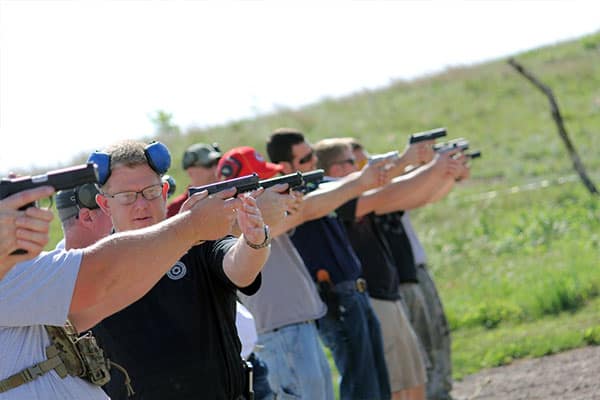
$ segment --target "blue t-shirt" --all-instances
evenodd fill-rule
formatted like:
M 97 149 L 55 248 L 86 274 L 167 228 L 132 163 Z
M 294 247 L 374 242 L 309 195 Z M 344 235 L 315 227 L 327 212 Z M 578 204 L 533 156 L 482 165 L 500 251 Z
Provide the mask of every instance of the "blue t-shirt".
M 15 265 L 0 281 L 0 381 L 38 363 L 46 360 L 45 349 L 51 343 L 43 324 L 61 326 L 66 322 L 73 292 L 82 259 L 82 251 L 74 250 L 67 252 L 62 249 L 47 253 L 43 253 L 34 259 Z M 109 399 L 100 388 L 80 378 L 69 376 L 62 379 L 53 370 L 32 381 L 0 394 L 0 400 L 84 399 L 103 400 Z
M 291 238 L 302 258 L 312 277 L 316 280 L 317 270 L 324 269 L 328 272 L 333 284 L 350 280 L 355 280 L 361 276 L 362 272 L 360 262 L 351 245 L 344 226 L 338 218 L 337 213 L 343 213 L 354 214 L 356 207 L 356 199 L 353 199 L 325 217 L 307 222 L 297 227 Z

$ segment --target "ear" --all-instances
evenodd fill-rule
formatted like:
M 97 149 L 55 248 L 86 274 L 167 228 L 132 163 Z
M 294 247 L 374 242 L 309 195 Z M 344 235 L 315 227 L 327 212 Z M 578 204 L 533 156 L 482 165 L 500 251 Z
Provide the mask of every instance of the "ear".
M 101 194 L 97 194 L 95 198 L 98 205 L 106 215 L 111 216 L 111 211 L 108 202 L 107 198 Z
M 279 162 L 277 164 L 282 166 L 283 168 L 282 172 L 283 174 L 287 174 L 294 173 L 293 167 L 291 162 L 283 161 Z
M 89 209 L 87 208 L 81 207 L 78 213 L 78 219 L 84 224 L 89 224 L 93 222 L 93 218 L 91 214 Z
M 168 193 L 169 187 L 169 183 L 167 182 L 163 182 L 162 193 L 163 200 L 166 201 Z

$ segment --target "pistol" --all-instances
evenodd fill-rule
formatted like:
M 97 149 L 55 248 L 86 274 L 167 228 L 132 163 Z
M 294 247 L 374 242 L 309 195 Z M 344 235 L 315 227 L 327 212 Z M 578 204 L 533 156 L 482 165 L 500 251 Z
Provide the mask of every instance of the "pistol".
M 386 153 L 373 155 L 369 157 L 368 163 L 371 164 L 377 163 L 381 161 L 386 161 L 386 163 L 388 163 L 397 160 L 399 157 L 399 153 L 396 149 L 396 151 L 391 151 Z
M 481 151 L 472 151 L 474 152 L 467 153 L 464 155 L 470 159 L 480 158 L 481 156 Z
M 259 185 L 266 189 L 274 185 L 288 183 L 288 190 L 295 190 L 303 185 L 303 175 L 298 170 L 297 172 L 285 175 L 259 181 Z
M 237 189 L 236 194 L 242 193 L 258 189 L 259 185 L 259 179 L 257 173 L 243 176 L 212 184 L 195 187 L 190 187 L 188 190 L 189 196 L 207 189 L 209 195 L 234 187 Z
M 412 134 L 409 139 L 409 144 L 413 144 L 418 143 L 423 141 L 434 140 L 438 138 L 446 136 L 447 132 L 446 133 L 446 128 L 442 127 L 422 132 Z
M 92 163 L 88 163 L 62 169 L 51 171 L 41 175 L 20 177 L 12 179 L 4 179 L 0 180 L 0 199 L 3 199 L 13 194 L 26 190 L 42 186 L 52 186 L 57 191 L 71 189 L 84 184 L 91 183 L 97 183 L 98 179 L 97 167 Z M 10 254 L 26 254 L 26 250 L 18 249 Z M 22 210 L 36 205 L 31 203 L 19 208 Z
M 303 181 L 303 185 L 299 188 L 297 190 L 305 194 L 313 191 L 317 189 L 323 179 L 324 175 L 324 169 L 317 169 L 312 171 L 308 172 L 302 174 Z
M 443 153 L 451 151 L 458 149 L 461 151 L 466 151 L 469 147 L 469 143 L 467 139 L 462 138 L 458 138 L 447 142 L 436 144 L 433 147 L 434 150 L 439 153 Z
M 20 177 L 12 179 L 2 179 L 0 182 L 0 199 L 3 199 L 13 194 L 26 190 L 42 186 L 52 186 L 57 191 L 71 189 L 87 183 L 97 183 L 98 179 L 97 170 L 95 164 L 91 163 L 51 171 L 41 175 Z M 25 209 L 31 206 L 36 206 L 32 203 L 20 208 Z

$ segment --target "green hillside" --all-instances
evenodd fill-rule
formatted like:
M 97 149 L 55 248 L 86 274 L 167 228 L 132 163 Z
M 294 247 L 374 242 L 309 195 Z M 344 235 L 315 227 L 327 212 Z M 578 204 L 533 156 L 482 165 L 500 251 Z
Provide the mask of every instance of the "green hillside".
M 224 150 L 241 144 L 253 146 L 264 153 L 264 140 L 274 128 L 285 126 L 301 129 L 313 142 L 325 137 L 353 136 L 361 139 L 372 153 L 404 148 L 409 133 L 446 126 L 450 137 L 468 137 L 472 148 L 482 150 L 483 158 L 473 162 L 472 179 L 460 185 L 443 201 L 414 212 L 413 221 L 423 240 L 453 328 L 455 377 L 460 377 L 484 367 L 502 364 L 519 357 L 543 355 L 582 345 L 600 343 L 600 312 L 598 307 L 600 288 L 599 250 L 600 244 L 600 205 L 597 198 L 589 195 L 574 174 L 570 160 L 551 117 L 547 99 L 502 59 L 479 65 L 450 69 L 440 74 L 408 82 L 400 81 L 379 90 L 366 90 L 340 99 L 327 99 L 300 109 L 282 109 L 273 114 L 206 129 L 159 137 L 172 151 L 174 163 L 170 174 L 176 178 L 180 192 L 188 182 L 180 166 L 183 150 L 193 142 L 218 142 Z M 558 100 L 568 132 L 593 180 L 600 185 L 600 33 L 513 56 L 552 89 Z

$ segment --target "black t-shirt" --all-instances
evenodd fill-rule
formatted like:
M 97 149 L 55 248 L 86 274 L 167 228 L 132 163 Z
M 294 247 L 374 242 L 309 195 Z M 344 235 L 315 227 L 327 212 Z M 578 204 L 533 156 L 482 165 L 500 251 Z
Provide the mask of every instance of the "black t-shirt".
M 235 242 L 235 238 L 229 237 L 216 241 L 209 241 L 190 249 L 146 295 L 126 308 L 102 321 L 93 330 L 109 359 L 125 367 L 131 378 L 135 396 L 128 398 L 125 390 L 123 374 L 113 367 L 111 371 L 112 380 L 103 388 L 113 400 L 150 399 L 235 399 L 242 393 L 245 379 L 240 354 L 241 347 L 235 325 L 237 287 L 226 277 L 222 267 L 223 256 Z M 239 290 L 248 295 L 253 294 L 260 288 L 260 274 L 253 284 Z
M 399 283 L 397 270 L 386 242 L 378 228 L 373 222 L 374 213 L 369 214 L 357 220 L 354 214 L 338 213 L 338 215 L 344 222 L 350 241 L 360 260 L 362 267 L 363 275 L 367 282 L 369 295 L 374 298 L 386 300 L 396 300 L 400 298 L 398 290 Z
M 398 270 L 398 274 L 400 283 L 414 283 L 418 282 L 415 262 L 410 241 L 404 229 L 402 221 L 403 211 L 399 211 L 377 216 L 373 219 L 384 235 L 388 243 Z

